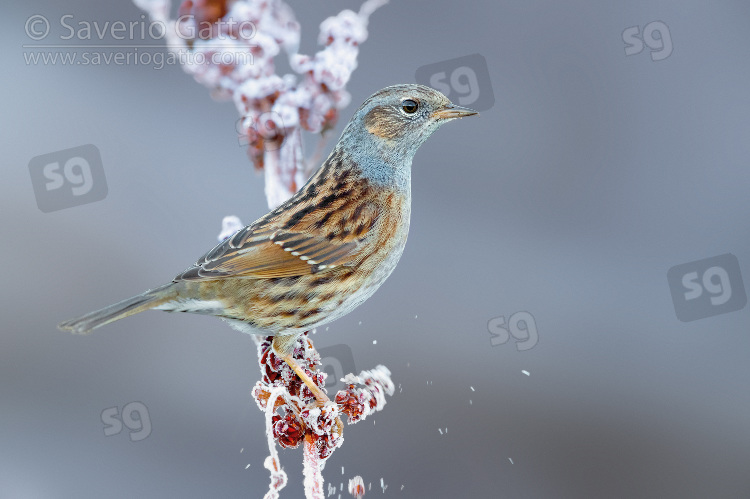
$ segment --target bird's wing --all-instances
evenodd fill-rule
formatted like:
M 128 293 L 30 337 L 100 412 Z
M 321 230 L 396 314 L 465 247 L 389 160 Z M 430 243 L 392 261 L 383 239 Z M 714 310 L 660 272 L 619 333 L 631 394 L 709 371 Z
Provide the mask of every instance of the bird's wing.
M 174 280 L 209 280 L 226 277 L 269 278 L 290 277 L 311 274 L 342 265 L 352 264 L 361 253 L 362 241 L 367 237 L 367 231 L 361 231 L 357 237 L 339 232 L 326 233 L 321 230 L 301 230 L 297 227 L 283 228 L 280 223 L 267 223 L 266 219 L 262 219 L 242 229 L 207 253 L 192 266 L 177 276 Z M 369 221 L 361 220 L 353 226 L 371 227 L 377 215 L 376 210 L 359 210 L 362 217 L 373 218 Z

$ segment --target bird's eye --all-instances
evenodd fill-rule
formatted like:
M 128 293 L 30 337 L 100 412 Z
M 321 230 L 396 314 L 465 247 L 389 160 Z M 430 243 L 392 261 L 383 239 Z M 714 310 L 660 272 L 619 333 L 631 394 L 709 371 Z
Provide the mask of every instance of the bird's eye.
M 407 99 L 402 102 L 402 109 L 408 114 L 412 114 L 417 111 L 418 107 L 418 103 L 415 101 L 411 99 Z

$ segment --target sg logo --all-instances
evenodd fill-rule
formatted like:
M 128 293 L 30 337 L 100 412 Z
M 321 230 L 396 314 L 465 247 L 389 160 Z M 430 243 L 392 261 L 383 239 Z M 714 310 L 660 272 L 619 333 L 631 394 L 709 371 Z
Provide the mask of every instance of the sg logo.
M 479 54 L 474 54 L 423 66 L 417 69 L 415 77 L 417 83 L 432 87 L 440 91 L 456 104 L 470 107 L 478 111 L 486 111 L 494 105 L 494 94 L 492 88 L 487 64 L 485 58 Z
M 339 390 L 346 389 L 346 385 L 339 380 L 349 373 L 357 374 L 351 349 L 346 344 L 338 344 L 328 347 L 320 348 L 318 352 L 321 358 L 321 370 L 328 375 L 325 386 L 326 390 L 332 398 Z
M 29 163 L 29 169 L 38 207 L 41 211 L 46 213 L 101 200 L 105 198 L 108 191 L 100 154 L 98 149 L 90 144 L 42 155 L 32 158 Z
M 118 407 L 113 407 L 103 410 L 101 414 L 101 419 L 105 426 L 104 431 L 104 436 L 111 436 L 119 434 L 123 428 L 123 423 L 131 431 L 129 435 L 131 441 L 136 442 L 144 439 L 150 435 L 152 429 L 149 415 L 146 406 L 140 402 L 130 402 L 123 407 L 121 416 L 122 420 L 118 419 Z
M 672 267 L 668 272 L 668 281 L 676 314 L 679 320 L 686 322 L 721 314 L 736 311 L 744 308 L 747 300 L 739 265 L 737 258 L 730 253 Z
M 272 111 L 262 113 L 258 116 L 248 116 L 240 118 L 235 122 L 235 127 L 238 137 L 238 143 L 240 147 L 254 146 L 255 144 L 262 143 L 262 146 L 265 151 L 271 151 L 278 150 L 283 142 L 285 130 L 281 116 L 277 113 Z
M 640 34 L 639 26 L 634 26 L 626 28 L 622 34 L 622 38 L 626 45 L 625 50 L 626 56 L 636 55 L 642 52 L 644 48 L 644 43 L 651 51 L 651 57 L 652 61 L 659 61 L 665 59 L 671 55 L 673 49 L 671 37 L 669 30 L 666 24 L 660 21 L 654 21 L 644 26 L 642 38 Z
M 504 316 L 497 317 L 492 319 L 488 322 L 488 330 L 490 334 L 491 345 L 496 346 L 504 344 L 508 341 L 511 335 L 516 341 L 516 347 L 518 351 L 524 351 L 533 348 L 538 342 L 538 331 L 533 315 L 525 311 L 521 311 L 513 314 L 509 317 L 507 327 Z

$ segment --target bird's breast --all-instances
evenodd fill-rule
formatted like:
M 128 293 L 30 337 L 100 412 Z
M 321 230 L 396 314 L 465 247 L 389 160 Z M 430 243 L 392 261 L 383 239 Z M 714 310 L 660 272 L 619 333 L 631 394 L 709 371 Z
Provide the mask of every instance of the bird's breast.
M 383 283 L 395 269 L 403 253 L 407 241 L 410 219 L 410 198 L 408 194 L 393 192 L 385 195 L 378 201 L 379 213 L 377 222 L 366 241 L 362 257 L 349 278 L 351 285 L 343 300 L 328 320 L 333 320 L 348 313 L 368 299 Z

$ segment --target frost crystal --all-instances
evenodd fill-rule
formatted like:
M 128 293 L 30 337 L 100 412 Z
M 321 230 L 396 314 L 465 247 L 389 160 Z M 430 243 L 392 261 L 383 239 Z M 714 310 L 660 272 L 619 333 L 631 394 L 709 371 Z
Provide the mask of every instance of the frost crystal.
M 362 477 L 358 475 L 348 481 L 348 490 L 351 495 L 358 499 L 361 499 L 365 494 L 365 490 L 364 483 Z
M 218 237 L 218 239 L 220 242 L 230 237 L 236 232 L 244 227 L 240 219 L 236 216 L 225 216 L 222 221 L 222 228 L 221 232 Z

